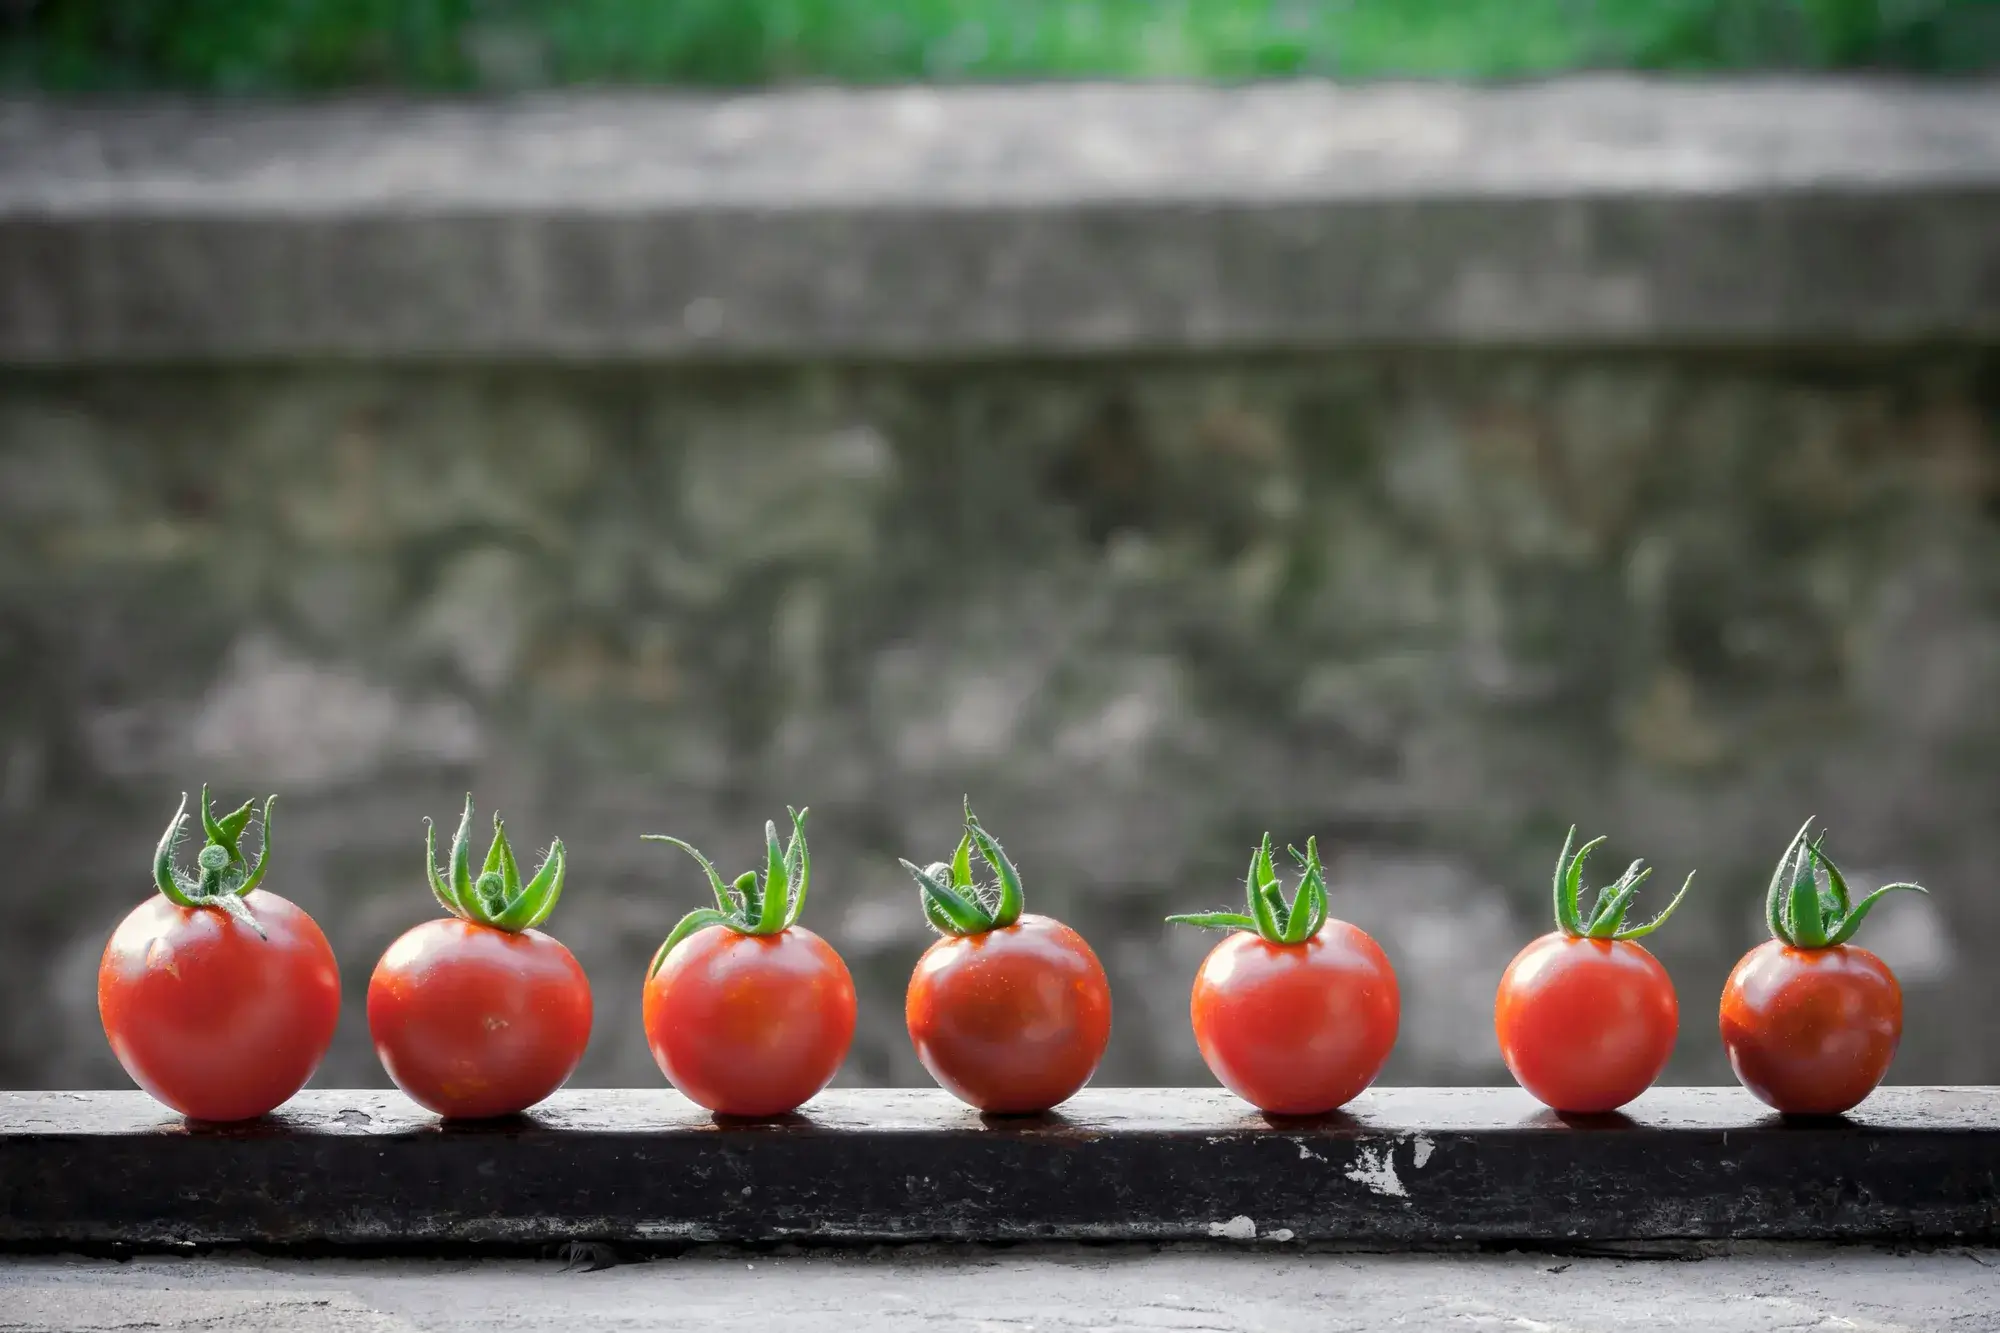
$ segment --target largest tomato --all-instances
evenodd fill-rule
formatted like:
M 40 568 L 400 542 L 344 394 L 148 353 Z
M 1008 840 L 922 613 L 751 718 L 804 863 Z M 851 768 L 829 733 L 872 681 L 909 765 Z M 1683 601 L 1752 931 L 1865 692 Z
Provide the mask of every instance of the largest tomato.
M 186 796 L 155 853 L 154 878 L 160 892 L 126 916 L 110 938 L 99 966 L 98 1000 L 105 1033 L 120 1064 L 143 1090 L 193 1120 L 230 1121 L 261 1117 L 303 1087 L 326 1053 L 337 1025 L 340 997 L 339 972 L 328 942 L 310 916 L 287 900 L 259 887 L 269 864 L 272 797 L 263 804 L 263 842 L 254 865 L 247 862 L 238 846 L 254 812 L 251 802 L 218 819 L 203 787 L 199 813 L 207 838 L 192 877 L 174 864 L 174 850 L 187 824 Z
M 1779 1112 L 1798 1115 L 1838 1115 L 1858 1104 L 1879 1084 L 1894 1057 L 1902 1032 L 1902 997 L 1898 981 L 1884 962 L 1870 951 L 1848 943 L 1882 896 L 1900 890 L 1925 892 L 1915 883 L 1891 883 L 1853 903 L 1843 876 L 1815 839 L 1808 841 L 1809 819 L 1788 845 L 1773 874 L 1767 897 L 1767 921 L 1774 938 L 1748 952 L 1726 981 L 1719 1012 L 1720 1033 L 1734 1072 L 1745 1088 Z
M 918 1058 L 943 1088 L 988 1114 L 1031 1114 L 1049 1110 L 1080 1090 L 1095 1071 L 1108 1041 L 1112 1004 L 1105 974 L 1091 947 L 1071 928 L 1046 916 L 1025 914 L 1018 870 L 968 809 L 964 834 L 951 861 L 922 868 L 902 862 L 918 882 L 927 919 L 943 935 L 918 961 L 906 994 L 906 1023 Z M 992 890 L 975 886 L 970 866 L 974 848 L 999 881 Z
M 474 1119 L 516 1114 L 544 1099 L 570 1078 L 586 1049 L 593 1020 L 592 992 L 583 970 L 565 946 L 536 928 L 550 916 L 562 892 L 567 855 L 559 838 L 532 879 L 524 883 L 501 821 L 495 816 L 493 841 L 477 879 L 469 865 L 473 802 L 468 794 L 445 875 L 437 870 L 434 833 L 426 829 L 426 867 L 434 896 L 450 915 L 412 927 L 385 951 L 371 977 L 367 1019 L 378 1056 L 393 1081 L 416 1102 L 447 1118 Z
M 1355 925 L 1329 918 L 1324 874 L 1313 839 L 1303 855 L 1291 848 L 1304 873 L 1294 899 L 1287 904 L 1272 863 L 1270 835 L 1252 856 L 1246 883 L 1246 911 L 1177 915 L 1168 921 L 1233 931 L 1203 960 L 1191 992 L 1191 1025 L 1204 1060 L 1223 1086 L 1270 1115 L 1321 1115 L 1346 1104 L 1372 1083 L 1392 1051 L 1399 1027 L 1400 999 L 1396 974 L 1378 943 Z
M 1692 880 L 1692 872 L 1667 907 L 1645 924 L 1628 926 L 1624 920 L 1636 893 L 1651 872 L 1635 860 L 1615 883 L 1599 890 L 1587 915 L 1580 910 L 1581 878 L 1586 858 L 1603 837 L 1574 850 L 1575 827 L 1571 827 L 1553 875 L 1556 930 L 1529 943 L 1507 967 L 1495 997 L 1495 1027 L 1504 1061 L 1523 1089 L 1556 1111 L 1582 1114 L 1611 1112 L 1642 1094 L 1663 1070 L 1678 1037 L 1678 1000 L 1665 968 L 1637 941 L 1662 926 L 1682 901 Z
M 781 848 L 774 822 L 766 824 L 766 873 L 746 872 L 728 886 L 705 855 L 678 838 L 645 835 L 682 848 L 700 864 L 710 883 L 717 906 L 692 910 L 674 927 L 653 958 L 643 992 L 643 1021 L 650 1049 L 663 1073 L 685 1096 L 721 1116 L 770 1117 L 789 1113 L 822 1090 L 837 1072 L 851 1043 L 856 1017 L 856 997 L 850 973 L 831 945 L 798 923 L 809 883 L 810 859 L 804 833 L 805 810 L 793 810 L 791 836 Z

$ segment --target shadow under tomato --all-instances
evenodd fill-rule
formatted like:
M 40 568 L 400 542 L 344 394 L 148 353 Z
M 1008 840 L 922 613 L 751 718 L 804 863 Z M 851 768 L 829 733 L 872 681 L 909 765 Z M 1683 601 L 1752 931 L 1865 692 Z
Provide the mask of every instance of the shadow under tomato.
M 1630 1130 L 1640 1128 L 1639 1123 L 1621 1111 L 1589 1113 L 1562 1112 L 1544 1107 L 1521 1121 L 1524 1128 L 1562 1128 L 1574 1130 Z
M 1272 1129 L 1290 1131 L 1329 1131 L 1341 1133 L 1361 1133 L 1367 1127 L 1353 1115 L 1344 1110 L 1335 1110 L 1314 1115 L 1293 1116 L 1259 1111 L 1255 1115 Z

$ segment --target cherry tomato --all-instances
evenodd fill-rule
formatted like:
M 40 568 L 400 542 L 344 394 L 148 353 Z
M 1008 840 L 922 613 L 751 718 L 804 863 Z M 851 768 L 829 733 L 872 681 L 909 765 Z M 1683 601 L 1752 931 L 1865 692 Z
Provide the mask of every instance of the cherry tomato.
M 1077 1093 L 1094 1073 L 1108 1041 L 1112 1011 L 1108 983 L 1098 959 L 1080 935 L 1052 918 L 1025 913 L 1019 872 L 967 805 L 964 832 L 951 860 L 922 867 L 902 861 L 917 883 L 926 917 L 943 936 L 920 957 L 906 993 L 906 1022 L 917 1056 L 938 1083 L 955 1096 L 988 1114 L 1032 1114 L 1047 1111 Z M 971 861 L 975 852 L 999 882 L 990 888 L 974 883 Z
M 380 958 L 368 990 L 368 1021 L 376 1052 L 393 1082 L 416 1102 L 447 1118 L 483 1118 L 515 1114 L 545 1099 L 570 1079 L 585 1052 L 593 1022 L 593 999 L 586 975 L 565 945 L 538 930 L 508 931 L 452 917 L 424 922 L 399 937 Z
M 131 911 L 112 935 L 99 966 L 98 1001 L 104 1028 L 119 1063 L 143 1090 L 187 1117 L 208 1122 L 251 1119 L 272 1111 L 304 1086 L 329 1049 L 341 1007 L 338 967 L 326 938 L 309 915 L 281 896 L 258 888 L 240 900 L 264 935 L 218 907 L 182 907 L 157 896 Z
M 1024 913 L 1013 926 L 936 941 L 919 960 L 906 995 L 906 1023 L 919 1060 L 943 1088 L 986 1114 L 1043 1113 L 1071 1097 L 1087 1083 L 1104 1054 L 1110 1030 L 1111 1000 L 1106 975 L 1089 945 L 1073 929 L 1048 917 Z
M 1838 1115 L 1859 1104 L 1881 1082 L 1896 1052 L 1902 1031 L 1902 994 L 1894 974 L 1874 953 L 1851 944 L 1804 951 L 1774 939 L 1755 947 L 1737 964 L 1725 984 L 1720 1005 L 1720 1034 L 1734 1072 L 1745 1088 L 1779 1112 L 1801 1115 Z
M 198 813 L 206 838 L 192 875 L 175 865 L 175 851 L 189 820 L 186 795 L 154 854 L 153 876 L 160 895 L 136 907 L 111 935 L 100 964 L 97 996 L 104 1029 L 118 1062 L 146 1092 L 189 1118 L 218 1122 L 264 1116 L 297 1092 L 309 1079 L 329 1047 L 339 1017 L 340 983 L 334 955 L 316 923 L 292 902 L 258 887 L 269 865 L 273 796 L 263 805 L 262 846 L 253 864 L 242 855 L 238 845 L 256 811 L 250 802 L 218 818 L 203 787 Z
M 372 975 L 368 995 L 368 1021 L 377 1055 L 396 1086 L 424 1107 L 446 1118 L 485 1118 L 516 1114 L 545 1099 L 571 1076 L 584 1054 L 592 1026 L 593 1000 L 586 974 L 563 944 L 534 928 L 549 917 L 562 892 L 567 856 L 559 838 L 532 879 L 524 884 L 502 823 L 497 817 L 485 867 L 475 879 L 469 867 L 473 800 L 468 794 L 445 873 L 437 869 L 434 834 L 426 832 L 426 866 L 433 894 L 452 916 L 423 923 L 404 933 L 385 951 Z
M 839 955 L 819 935 L 796 925 L 772 935 L 745 934 L 721 925 L 706 926 L 676 943 L 646 983 L 643 996 L 643 1023 L 651 1053 L 664 1074 L 686 1096 L 719 1116 L 766 1117 L 788 1114 L 822 1090 L 839 1070 L 851 1043 L 856 1019 L 856 997 L 851 975 Z
M 1766 914 L 1773 938 L 1751 950 L 1733 970 L 1724 987 L 1719 1010 L 1720 1035 L 1734 1071 L 1745 1089 L 1784 1115 L 1838 1115 L 1861 1103 L 1884 1077 L 1899 1044 L 1902 1026 L 1902 992 L 1891 970 L 1873 953 L 1848 943 L 1874 907 L 1889 893 L 1925 890 L 1912 883 L 1887 884 L 1853 903 L 1842 873 L 1809 834 L 1809 819 L 1788 844 L 1771 879 Z
M 1192 1026 L 1207 1067 L 1225 1087 L 1268 1114 L 1299 1116 L 1328 1113 L 1353 1099 L 1376 1079 L 1396 1042 L 1400 1010 L 1398 983 L 1385 953 L 1369 935 L 1347 922 L 1329 920 L 1309 939 L 1299 944 L 1272 943 L 1251 932 L 1233 932 L 1213 949 L 1199 969 L 1192 989 Z
M 1529 943 L 1506 968 L 1495 998 L 1495 1027 L 1505 1065 L 1526 1091 L 1560 1113 L 1593 1114 L 1613 1111 L 1642 1094 L 1661 1073 L 1676 1043 L 1679 1013 L 1676 992 L 1664 967 L 1637 940 L 1662 926 L 1685 898 L 1693 874 L 1663 911 L 1643 925 L 1626 926 L 1625 915 L 1650 870 L 1635 860 L 1617 881 L 1599 891 L 1588 913 L 1581 910 L 1582 874 L 1586 858 L 1604 839 L 1594 839 L 1573 852 L 1574 826 L 1557 861 L 1553 884 L 1557 930 Z
M 1559 1111 L 1582 1114 L 1609 1112 L 1626 1104 L 1649 1088 L 1663 1069 L 1676 1043 L 1679 1011 L 1676 993 L 1666 970 L 1646 948 L 1632 941 L 1573 937 L 1557 931 L 1531 942 L 1509 965 L 1499 986 L 1494 1020 L 1504 1061 L 1519 1084 L 1538 1100 Z
M 835 1076 L 851 1044 L 857 1004 L 851 976 L 838 954 L 823 939 L 797 924 L 810 882 L 810 859 L 804 829 L 806 810 L 791 810 L 792 834 L 782 847 L 773 821 L 766 824 L 766 870 L 745 873 L 729 886 L 704 854 L 677 837 L 645 835 L 686 851 L 704 870 L 717 906 L 693 909 L 678 922 L 654 956 L 643 992 L 643 1021 L 650 1048 L 661 1070 L 684 1095 L 718 1115 L 757 1118 L 788 1114 L 822 1090 Z

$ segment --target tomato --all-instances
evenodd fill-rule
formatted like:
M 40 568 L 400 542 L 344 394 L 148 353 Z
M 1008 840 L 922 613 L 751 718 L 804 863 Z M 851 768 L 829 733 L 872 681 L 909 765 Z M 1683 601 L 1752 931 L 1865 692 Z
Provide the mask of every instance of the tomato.
M 369 1027 L 377 1055 L 394 1083 L 420 1105 L 446 1118 L 489 1118 L 519 1113 L 548 1097 L 571 1076 L 585 1052 L 592 1026 L 593 1000 L 586 974 L 563 944 L 534 928 L 548 918 L 562 892 L 567 856 L 559 838 L 532 879 L 524 884 L 500 819 L 482 873 L 473 878 L 468 853 L 474 802 L 468 794 L 445 874 L 437 870 L 434 835 L 426 832 L 426 864 L 433 894 L 452 916 L 425 922 L 404 933 L 381 955 L 367 993 Z
M 200 814 L 209 839 L 197 860 L 199 876 L 190 876 L 173 864 L 173 852 L 187 821 L 186 796 L 155 855 L 154 876 L 161 893 L 130 912 L 114 931 L 103 954 L 98 975 L 98 1002 L 104 1030 L 121 1067 L 149 1094 L 192 1120 L 231 1121 L 256 1118 L 276 1108 L 303 1087 L 325 1055 L 337 1026 L 340 998 L 338 966 L 325 936 L 308 914 L 284 898 L 258 887 L 268 863 L 272 800 L 263 810 L 263 846 L 254 865 L 246 862 L 237 846 L 254 810 L 249 803 L 217 819 L 203 788 Z
M 821 1091 L 839 1070 L 851 1043 L 858 1010 L 852 978 L 840 956 L 820 937 L 800 925 L 763 937 L 711 924 L 679 942 L 645 984 L 642 1017 L 649 1047 L 662 1072 L 687 1097 L 718 1115 L 767 1118 L 789 1113 Z
M 1892 971 L 1872 952 L 1850 944 L 1809 951 L 1792 948 L 1775 939 L 1753 948 L 1734 968 L 1725 984 L 1720 1005 L 1720 1034 L 1734 1072 L 1744 1087 L 1765 1103 L 1787 1114 L 1838 1115 L 1860 1103 L 1881 1082 L 1899 1046 L 1902 1028 L 1902 991 Z
M 274 1110 L 304 1086 L 329 1049 L 340 1011 L 338 966 L 326 938 L 310 916 L 280 895 L 258 889 L 243 898 L 244 906 L 265 932 L 264 937 L 216 907 L 182 907 L 157 897 L 135 908 L 113 933 L 102 958 L 98 979 L 99 1012 L 113 1051 L 129 1076 L 149 1094 L 192 1120 L 231 1121 L 255 1118 Z
M 1013 925 L 968 936 L 942 938 L 930 946 L 915 968 L 906 996 L 906 1023 L 918 1058 L 942 1088 L 985 1113 L 1024 1114 L 1044 1112 L 1073 1096 L 1091 1078 L 1108 1044 L 1112 1002 L 1105 973 L 1087 942 L 1070 927 L 1045 916 L 1024 913 Z
M 1387 956 L 1369 935 L 1347 922 L 1329 921 L 1301 944 L 1273 943 L 1248 932 L 1232 933 L 1213 949 L 1198 970 L 1191 994 L 1193 1033 L 1206 1064 L 1224 1086 L 1267 1114 L 1300 1116 L 1328 1113 L 1352 1100 L 1377 1078 L 1396 1041 L 1400 1010 L 1398 983 Z
M 1536 1099 L 1559 1111 L 1582 1114 L 1608 1112 L 1627 1104 L 1649 1088 L 1664 1068 L 1677 1040 L 1679 1008 L 1676 993 L 1666 970 L 1650 952 L 1634 941 L 1569 936 L 1558 930 L 1529 943 L 1509 965 L 1499 985 L 1494 1022 L 1503 1058 L 1515 1080 Z
M 943 935 L 918 961 L 906 994 L 906 1024 L 918 1058 L 944 1090 L 988 1114 L 1032 1114 L 1048 1111 L 1080 1090 L 1094 1073 L 1108 1042 L 1111 1018 L 1110 988 L 1097 957 L 1078 933 L 1052 918 L 1024 913 L 1019 871 L 967 807 L 964 833 L 951 861 L 922 868 L 902 861 L 919 885 L 921 905 L 932 926 Z M 971 865 L 974 852 L 998 880 L 991 888 L 974 884 Z
M 1651 874 L 1636 860 L 1615 883 L 1599 891 L 1588 915 L 1580 909 L 1582 867 L 1590 852 L 1605 840 L 1596 838 L 1571 854 L 1576 830 L 1572 827 L 1556 866 L 1553 888 L 1558 929 L 1531 942 L 1514 958 L 1501 978 L 1495 1001 L 1495 1027 L 1503 1059 L 1517 1082 L 1534 1097 L 1561 1113 L 1592 1114 L 1614 1111 L 1642 1094 L 1662 1072 L 1677 1040 L 1679 1008 L 1676 993 L 1664 966 L 1636 940 L 1662 926 L 1686 896 L 1693 874 L 1666 908 L 1645 925 L 1625 926 L 1625 915 L 1640 885 Z
M 368 986 L 368 1023 L 377 1054 L 394 1083 L 421 1106 L 448 1118 L 483 1118 L 515 1114 L 545 1099 L 569 1079 L 584 1055 L 592 1028 L 593 998 L 586 974 L 565 945 L 537 930 L 510 931 L 454 918 L 427 920 L 403 934 L 381 957 Z
M 1252 855 L 1245 881 L 1246 911 L 1170 915 L 1168 922 L 1234 931 L 1210 952 L 1198 971 L 1191 992 L 1191 1027 L 1204 1060 L 1222 1085 L 1269 1115 L 1320 1115 L 1346 1104 L 1373 1082 L 1391 1053 L 1399 1028 L 1400 996 L 1393 968 L 1375 940 L 1353 925 L 1329 918 L 1324 873 L 1313 838 L 1304 853 L 1288 849 L 1304 871 L 1293 899 L 1287 902 L 1274 867 L 1269 833 Z
M 1844 878 L 1816 840 L 1808 841 L 1809 819 L 1782 854 L 1767 896 L 1767 919 L 1774 937 L 1748 952 L 1731 972 L 1722 994 L 1718 1019 L 1721 1037 L 1735 1075 L 1749 1092 L 1784 1115 L 1839 1115 L 1860 1103 L 1883 1079 L 1901 1040 L 1903 995 L 1893 972 L 1873 952 L 1847 943 L 1883 895 L 1902 890 L 1923 892 L 1921 886 L 1905 883 L 1888 884 L 1852 904 Z
M 645 835 L 681 848 L 697 861 L 708 878 L 717 907 L 692 910 L 676 925 L 654 957 L 643 991 L 643 1024 L 652 1054 L 664 1074 L 684 1095 L 717 1115 L 754 1118 L 787 1115 L 819 1092 L 834 1078 L 850 1047 L 856 1018 L 856 998 L 850 972 L 830 944 L 797 923 L 809 885 L 810 857 L 804 834 L 805 810 L 791 810 L 792 835 L 781 849 L 774 823 L 766 822 L 766 872 L 747 872 L 728 886 L 705 855 L 679 838 Z

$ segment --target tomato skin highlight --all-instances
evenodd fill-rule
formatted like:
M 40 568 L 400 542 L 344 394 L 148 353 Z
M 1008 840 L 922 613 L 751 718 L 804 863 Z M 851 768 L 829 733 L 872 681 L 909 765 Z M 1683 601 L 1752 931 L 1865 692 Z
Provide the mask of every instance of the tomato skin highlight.
M 916 965 L 906 996 L 906 1024 L 919 1060 L 944 1089 L 986 1114 L 1031 1114 L 1047 1111 L 1074 1095 L 1092 1077 L 1109 1040 L 1112 1001 L 1106 974 L 1087 942 L 1071 928 L 1049 917 L 1028 913 L 1009 926 L 964 936 L 947 936 L 933 943 Z
M 1857 1105 L 1883 1080 L 1899 1044 L 1902 1027 L 1902 992 L 1893 972 L 1873 952 L 1850 944 L 1809 950 L 1793 948 L 1774 938 L 1753 949 L 1740 960 L 1723 987 L 1719 1018 L 1721 1037 L 1736 1076 L 1747 1090 L 1782 1114 L 1838 1116 Z
M 449 916 L 425 922 L 404 933 L 381 955 L 367 991 L 370 1034 L 382 1066 L 399 1088 L 424 1107 L 448 1119 L 480 1119 L 518 1113 L 545 1099 L 572 1076 L 587 1047 L 593 1021 L 593 1000 L 586 974 L 563 944 L 535 929 L 515 933 Z
M 1678 999 L 1667 971 L 1649 951 L 1634 941 L 1579 937 L 1558 930 L 1533 941 L 1516 956 L 1502 977 L 1495 1002 L 1495 1026 L 1504 1061 L 1523 1089 L 1554 1110 L 1575 1115 L 1611 1112 L 1635 1099 L 1656 1081 L 1675 1045 L 1678 1027 Z
M 1349 1102 L 1376 1079 L 1393 1048 L 1399 1028 L 1400 1000 L 1397 978 L 1386 955 L 1374 939 L 1350 923 L 1329 919 L 1317 934 L 1300 945 L 1273 944 L 1250 932 L 1232 932 L 1211 951 L 1196 974 L 1191 997 L 1191 1020 L 1197 1044 L 1208 1067 L 1225 1087 L 1269 1115 L 1300 1116 L 1325 1114 Z
M 336 959 L 322 931 L 306 912 L 274 893 L 256 888 L 241 901 L 265 932 L 265 938 L 216 907 L 182 907 L 156 895 L 129 912 L 111 936 L 99 965 L 98 999 L 103 1027 L 118 1062 L 144 1091 L 190 1119 L 224 1122 L 257 1118 L 275 1109 L 305 1085 L 329 1048 L 339 1017 L 340 983 Z
M 834 1078 L 850 1047 L 856 1019 L 856 997 L 851 975 L 838 953 L 817 934 L 797 924 L 772 935 L 752 935 L 712 924 L 679 941 L 644 986 L 643 1024 L 654 1059 L 675 1088 L 716 1115 L 761 1119 L 790 1113 L 821 1091 Z

